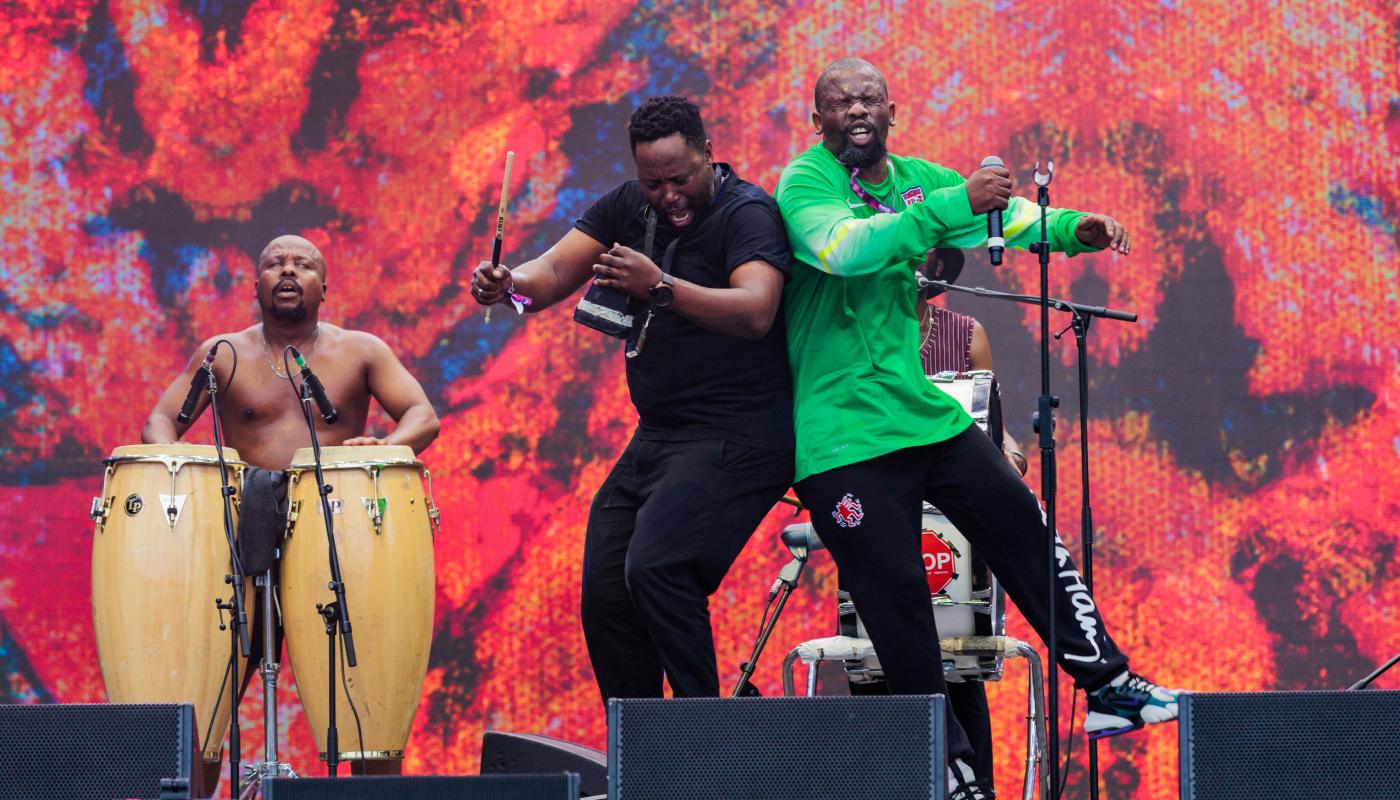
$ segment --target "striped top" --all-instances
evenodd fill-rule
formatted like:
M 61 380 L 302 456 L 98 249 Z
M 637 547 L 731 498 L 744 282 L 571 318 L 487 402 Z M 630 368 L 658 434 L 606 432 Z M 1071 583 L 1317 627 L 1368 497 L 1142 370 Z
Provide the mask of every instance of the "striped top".
M 970 369 L 970 347 L 975 320 L 970 316 L 961 314 L 940 306 L 927 305 L 930 316 L 929 329 L 924 337 L 920 355 L 925 375 L 933 375 L 945 371 L 964 372 Z

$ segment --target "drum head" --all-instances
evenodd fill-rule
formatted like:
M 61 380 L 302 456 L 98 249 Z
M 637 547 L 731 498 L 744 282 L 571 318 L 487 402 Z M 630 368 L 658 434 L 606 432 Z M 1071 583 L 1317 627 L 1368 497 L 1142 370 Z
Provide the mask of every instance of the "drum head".
M 400 445 L 382 445 L 380 446 L 334 446 L 321 448 L 322 467 L 333 464 L 340 464 L 419 465 L 411 447 Z M 312 448 L 300 448 L 295 452 L 289 469 L 314 469 L 314 454 Z

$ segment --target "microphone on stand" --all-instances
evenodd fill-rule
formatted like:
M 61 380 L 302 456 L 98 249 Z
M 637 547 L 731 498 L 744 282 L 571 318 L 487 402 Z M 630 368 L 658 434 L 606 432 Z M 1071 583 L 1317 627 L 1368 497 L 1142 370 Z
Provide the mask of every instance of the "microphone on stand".
M 324 420 L 328 424 L 334 424 L 338 418 L 338 413 L 327 396 L 324 387 L 320 381 L 311 371 L 307 363 L 299 351 L 293 346 L 289 346 L 295 361 L 300 370 L 300 375 L 305 385 L 309 388 L 313 398 L 317 405 Z
M 810 523 L 800 523 L 786 526 L 779 537 L 783 543 L 795 557 L 805 559 L 810 553 L 826 549 Z
M 218 343 L 216 343 L 208 352 L 204 360 L 192 377 L 190 388 L 178 414 L 177 418 L 180 424 L 187 424 L 191 422 L 199 394 L 208 388 L 207 373 L 211 369 L 215 359 Z
M 1001 209 L 993 209 L 987 213 L 988 233 L 988 248 L 991 265 L 996 266 L 1001 266 L 1005 243 L 1003 235 L 1003 214 Z M 1003 162 L 998 156 L 988 156 L 980 163 L 980 168 L 993 167 L 1005 167 Z

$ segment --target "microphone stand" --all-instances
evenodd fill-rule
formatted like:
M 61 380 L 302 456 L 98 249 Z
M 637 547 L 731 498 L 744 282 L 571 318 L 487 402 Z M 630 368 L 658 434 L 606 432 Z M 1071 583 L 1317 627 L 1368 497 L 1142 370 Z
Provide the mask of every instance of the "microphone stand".
M 237 553 L 232 512 L 232 497 L 237 491 L 229 482 L 228 466 L 225 460 L 221 420 L 218 405 L 218 387 L 212 365 L 205 368 L 212 420 L 213 433 L 220 474 L 224 529 L 229 550 L 230 574 L 225 576 L 225 582 L 233 586 L 233 595 L 230 604 L 216 599 L 216 608 L 220 611 L 229 610 L 231 623 L 230 681 L 231 712 L 229 776 L 230 782 L 230 798 L 239 796 L 240 740 L 240 727 L 238 718 L 239 656 L 246 658 L 251 655 L 248 633 L 242 567 Z
M 1049 773 L 1053 794 L 1059 796 L 1058 653 L 1056 606 L 1056 549 L 1058 537 L 1056 527 L 1056 458 L 1054 436 L 1055 419 L 1054 412 L 1060 400 L 1050 394 L 1049 316 L 1048 273 L 1050 249 L 1048 239 L 1049 184 L 1053 176 L 1053 162 L 1047 162 L 1047 173 L 1041 173 L 1037 161 L 1033 177 L 1037 189 L 1037 204 L 1040 209 L 1040 240 L 1030 243 L 1030 250 L 1038 255 L 1040 271 L 1040 293 L 1041 327 L 1040 344 L 1041 390 L 1033 420 L 1033 430 L 1038 434 L 1041 453 L 1042 491 L 1048 532 L 1047 546 L 1048 674 Z
M 335 592 L 336 600 L 328 605 L 316 604 L 317 612 L 324 618 L 328 640 L 328 688 L 329 704 L 326 743 L 328 777 L 338 777 L 339 752 L 336 722 L 336 642 L 337 626 L 343 638 L 347 664 L 351 668 L 357 665 L 347 601 L 334 538 L 332 516 L 328 496 L 334 488 L 325 483 L 322 468 L 321 451 L 312 409 L 313 396 L 307 383 L 304 379 L 297 390 L 304 418 L 308 427 L 314 460 L 314 470 L 327 537 L 330 578 L 329 588 Z
M 920 289 L 930 286 L 992 299 L 1006 300 L 1056 309 L 1071 314 L 1071 327 L 1075 335 L 1077 358 L 1077 380 L 1079 397 L 1081 493 L 1081 531 L 1082 567 L 1085 585 L 1092 597 L 1093 589 L 1092 567 L 1094 534 L 1090 497 L 1090 474 L 1088 414 L 1087 336 L 1093 317 L 1136 323 L 1137 314 L 1099 306 L 1091 306 L 1044 296 L 1040 297 L 989 290 L 981 287 L 962 287 L 942 281 L 932 281 L 919 276 Z M 1099 794 L 1099 776 L 1097 758 L 1097 741 L 1089 740 L 1090 797 L 1097 800 Z M 1053 756 L 1059 740 L 1058 735 L 1050 737 L 1052 744 L 1051 773 L 1053 778 L 1058 767 L 1058 759 Z M 1048 382 L 1044 377 L 1048 372 L 1048 361 L 1042 360 L 1043 390 Z M 1047 519 L 1052 519 L 1052 501 L 1047 497 L 1046 506 Z M 1051 705 L 1051 723 L 1058 729 L 1055 705 Z M 1042 336 L 1042 355 L 1048 357 L 1048 344 Z M 1053 633 L 1055 622 L 1052 604 L 1051 629 Z M 1056 670 L 1051 669 L 1052 687 Z M 1054 338 L 1059 339 L 1066 331 L 1062 330 Z M 1052 441 L 1051 456 L 1052 465 L 1054 457 Z M 1038 250 L 1040 241 L 1031 246 Z M 1059 787 L 1057 778 L 1051 785 Z M 1052 689 L 1051 699 L 1057 697 Z M 1042 332 L 1047 332 L 1049 327 L 1043 327 Z
M 1088 420 L 1088 389 L 1086 339 L 1092 316 L 1071 311 L 1071 327 L 1074 332 L 1076 347 L 1079 402 L 1081 493 L 1081 537 L 1082 567 L 1085 587 L 1093 598 L 1093 542 L 1094 532 L 1090 499 L 1089 439 Z M 1088 767 L 1090 775 L 1090 800 L 1099 800 L 1099 788 L 1098 740 L 1088 739 Z M 1062 330 L 1056 336 L 1057 340 L 1066 332 Z
M 750 657 L 741 664 L 741 674 L 739 679 L 731 693 L 731 697 L 739 697 L 754 693 L 750 684 L 760 656 L 764 649 L 790 596 L 796 587 L 807 561 L 807 555 L 804 548 L 801 554 L 794 552 L 794 559 L 783 567 L 770 592 L 770 605 L 776 595 L 777 600 L 776 607 L 761 629 Z

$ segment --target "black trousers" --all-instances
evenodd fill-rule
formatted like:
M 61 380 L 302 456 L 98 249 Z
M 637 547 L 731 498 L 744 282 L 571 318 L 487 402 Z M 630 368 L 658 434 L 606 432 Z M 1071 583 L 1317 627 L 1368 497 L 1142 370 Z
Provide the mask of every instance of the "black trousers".
M 1041 638 L 1048 635 L 1046 540 L 1047 529 L 1039 503 L 991 440 L 977 428 L 972 427 L 947 441 L 902 450 L 805 478 L 795 487 L 823 543 L 830 550 L 879 656 L 891 692 L 902 694 L 946 693 L 937 633 L 921 553 L 921 499 L 935 504 L 981 554 Z M 1057 634 L 1060 662 L 1081 689 L 1095 690 L 1126 669 L 1127 659 L 1114 644 L 1064 544 L 1057 547 Z M 951 711 L 948 716 L 949 756 L 971 761 L 974 753 L 965 732 Z
M 583 562 L 581 618 L 589 654 L 604 702 L 613 697 L 661 697 L 663 673 L 676 697 L 719 696 L 719 683 L 707 602 L 761 520 L 789 486 L 794 473 L 792 450 L 762 450 L 718 439 L 681 442 L 649 441 L 634 436 L 595 496 L 588 519 Z

